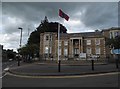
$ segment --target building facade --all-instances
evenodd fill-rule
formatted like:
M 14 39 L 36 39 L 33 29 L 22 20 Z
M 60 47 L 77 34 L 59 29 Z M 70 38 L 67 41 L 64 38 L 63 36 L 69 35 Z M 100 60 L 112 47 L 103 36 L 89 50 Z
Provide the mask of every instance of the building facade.
M 115 36 L 120 36 L 120 28 L 112 27 L 113 28 L 105 29 L 104 29 L 101 31 L 105 39 L 105 43 L 107 40 L 107 39 L 111 39 L 117 37 Z M 106 56 L 111 57 L 113 56 L 110 54 L 114 54 L 112 52 L 113 49 L 108 46 L 106 46 Z
M 105 45 L 106 39 L 107 38 L 111 38 L 117 36 L 115 35 L 120 35 L 120 29 L 118 28 L 110 28 L 105 30 L 92 32 L 78 33 L 60 33 L 59 48 L 59 55 L 61 60 L 88 60 L 92 57 L 95 56 L 99 59 L 101 60 L 106 58 L 109 55 L 111 55 L 111 49 Z M 40 57 L 44 60 L 57 60 L 58 54 L 58 36 L 57 32 L 42 32 L 44 33 L 40 33 Z
M 92 56 L 92 55 L 96 55 L 100 57 L 104 57 L 106 56 L 105 43 L 105 39 L 101 34 L 100 32 L 91 32 L 89 33 L 72 33 L 70 34 L 66 33 L 62 33 L 60 34 L 59 47 L 59 54 L 61 59 L 76 58 L 80 59 L 81 58 L 80 55 L 81 54 L 85 55 L 85 59 L 86 59 Z M 55 59 L 57 58 L 58 54 L 58 42 L 57 33 L 51 32 L 44 32 L 46 33 L 41 33 L 40 36 L 40 54 L 42 58 L 45 58 L 50 59 L 51 57 Z
M 3 45 L 0 45 L 0 63 L 2 63 L 2 55 Z

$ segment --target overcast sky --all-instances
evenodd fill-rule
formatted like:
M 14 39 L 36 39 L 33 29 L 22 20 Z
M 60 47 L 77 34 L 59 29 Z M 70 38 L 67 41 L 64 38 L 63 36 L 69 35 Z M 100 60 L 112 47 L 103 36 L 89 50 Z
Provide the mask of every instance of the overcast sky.
M 70 33 L 88 32 L 93 31 L 97 29 L 104 29 L 114 27 L 118 27 L 118 3 L 116 2 L 71 2 L 67 3 L 63 2 L 40 2 L 3 2 L 2 5 L 2 26 L 0 26 L 0 44 L 4 45 L 4 48 L 7 49 L 12 49 L 17 50 L 18 47 L 19 49 L 20 31 L 18 28 L 18 27 L 22 27 L 23 29 L 23 34 L 22 45 L 24 45 L 27 43 L 28 35 L 28 28 L 30 31 L 30 33 L 35 30 L 44 18 L 46 15 L 48 18 L 49 22 L 59 22 L 63 24 L 67 29 L 67 32 Z M 58 9 L 61 8 L 65 13 L 69 15 L 70 18 L 69 21 L 66 21 L 58 16 Z

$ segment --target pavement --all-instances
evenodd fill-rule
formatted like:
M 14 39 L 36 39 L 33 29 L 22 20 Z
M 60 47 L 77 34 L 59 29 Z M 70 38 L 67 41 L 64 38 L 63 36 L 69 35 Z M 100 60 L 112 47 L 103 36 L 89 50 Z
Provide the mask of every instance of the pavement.
M 21 66 L 17 66 L 9 68 L 10 69 L 6 72 L 8 72 L 15 75 L 30 76 L 66 76 L 71 75 L 69 76 L 74 75 L 80 75 L 95 74 L 104 73 L 115 72 L 119 72 L 119 69 L 117 69 L 115 63 L 110 64 L 108 63 L 95 63 L 94 66 L 94 70 L 92 70 L 92 68 L 91 63 L 83 63 L 85 64 L 81 63 L 81 65 L 78 61 L 78 64 L 67 64 L 61 63 L 61 69 L 59 73 L 58 70 L 58 64 L 53 62 L 54 63 L 42 62 L 35 62 L 33 63 L 26 63 L 22 64 L 21 62 Z

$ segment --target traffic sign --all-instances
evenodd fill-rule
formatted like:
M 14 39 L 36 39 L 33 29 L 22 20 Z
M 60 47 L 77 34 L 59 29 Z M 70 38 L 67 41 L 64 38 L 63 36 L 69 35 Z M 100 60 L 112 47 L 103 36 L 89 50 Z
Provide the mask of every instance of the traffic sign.
M 112 52 L 114 54 L 120 54 L 120 49 L 113 49 Z

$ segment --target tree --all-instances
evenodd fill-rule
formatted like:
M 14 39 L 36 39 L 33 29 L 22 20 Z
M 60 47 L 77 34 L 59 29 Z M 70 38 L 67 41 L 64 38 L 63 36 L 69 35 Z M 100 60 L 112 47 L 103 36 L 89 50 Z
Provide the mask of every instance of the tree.
M 109 47 L 109 48 L 120 49 L 120 36 L 116 36 L 115 38 L 110 38 L 112 39 L 108 38 L 106 40 L 106 45 L 110 46 Z
M 41 20 L 41 24 L 36 28 L 38 30 L 36 30 L 31 33 L 29 38 L 28 39 L 26 47 L 29 45 L 30 46 L 36 44 L 37 49 L 39 49 L 40 41 L 40 33 L 47 32 L 56 32 L 57 34 L 58 30 L 58 22 L 49 22 L 46 16 L 45 17 L 45 18 L 42 22 Z M 67 30 L 61 23 L 60 26 L 60 32 L 62 33 L 66 33 L 67 31 Z M 28 46 L 28 48 L 29 48 L 29 47 Z
M 2 52 L 2 58 L 3 56 L 2 60 L 3 59 L 2 61 L 8 61 L 9 59 L 13 59 L 14 61 L 16 54 L 17 53 L 10 49 L 5 50 L 4 48 Z
M 114 40 L 114 49 L 120 49 L 120 36 L 116 36 Z
M 40 39 L 40 33 L 47 32 L 56 32 L 57 34 L 58 30 L 58 22 L 49 22 L 46 16 L 45 15 L 45 19 L 41 21 L 41 23 L 36 29 L 36 30 L 31 33 L 29 38 L 28 39 L 27 44 L 23 47 L 18 49 L 19 53 L 22 55 L 26 56 L 27 55 L 31 55 L 33 58 L 35 54 L 36 55 L 38 56 L 39 55 L 39 51 Z M 67 30 L 61 23 L 60 26 L 60 32 L 62 33 L 66 33 L 67 31 Z
M 39 51 L 38 46 L 36 44 L 32 44 L 30 45 L 26 45 L 23 47 L 17 50 L 20 52 L 18 53 L 25 56 L 26 55 L 31 55 L 33 58 L 35 53 L 36 55 Z
M 48 20 L 46 16 L 45 17 L 45 18 L 42 22 L 41 20 L 41 24 L 36 28 L 38 30 L 36 30 L 31 33 L 27 43 L 27 44 L 31 45 L 29 44 L 37 44 L 39 47 L 40 39 L 40 33 L 47 32 L 56 32 L 57 34 L 58 30 L 58 22 L 48 22 Z M 62 33 L 66 33 L 67 31 L 67 30 L 61 23 L 60 26 L 60 32 Z
M 39 51 L 38 47 L 39 49 L 38 45 L 34 44 L 29 44 L 31 45 L 25 45 L 25 46 L 18 49 L 19 54 L 21 54 L 23 58 L 24 61 L 31 61 L 30 58 L 27 57 L 32 57 L 32 58 L 40 56 L 39 55 Z

